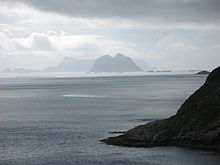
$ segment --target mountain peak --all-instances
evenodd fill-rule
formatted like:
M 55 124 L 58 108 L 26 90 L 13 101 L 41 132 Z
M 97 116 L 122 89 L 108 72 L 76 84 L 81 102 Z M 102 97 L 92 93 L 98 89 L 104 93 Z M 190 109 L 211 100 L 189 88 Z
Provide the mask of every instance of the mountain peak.
M 123 55 L 119 53 L 114 57 L 114 58 L 108 55 L 102 56 L 97 59 L 94 64 L 91 70 L 93 72 L 135 72 L 142 71 L 142 69 L 141 69 L 134 63 L 132 59 Z
M 109 55 L 105 55 L 103 56 L 99 57 L 101 58 L 111 59 L 113 58 Z
M 124 54 L 118 53 L 117 53 L 114 58 L 126 58 L 126 56 L 122 55 Z

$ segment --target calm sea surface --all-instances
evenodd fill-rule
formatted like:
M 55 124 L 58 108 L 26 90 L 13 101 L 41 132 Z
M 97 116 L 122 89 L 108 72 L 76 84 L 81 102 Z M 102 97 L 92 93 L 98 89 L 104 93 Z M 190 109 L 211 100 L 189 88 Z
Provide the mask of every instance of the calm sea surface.
M 217 165 L 220 161 L 220 155 L 212 152 L 172 147 L 138 148 L 132 148 L 107 145 L 103 144 L 98 140 L 111 136 L 118 135 L 109 133 L 112 131 L 123 131 L 138 125 L 143 124 L 152 120 L 165 118 L 175 114 L 177 110 L 184 100 L 204 83 L 206 76 L 184 75 L 152 75 L 150 76 L 105 77 L 84 77 L 78 78 L 40 77 L 0 78 L 0 164 L 30 165 L 35 164 L 39 165 L 49 164 L 53 165 L 74 164 L 90 165 L 93 164 L 113 164 L 176 165 Z

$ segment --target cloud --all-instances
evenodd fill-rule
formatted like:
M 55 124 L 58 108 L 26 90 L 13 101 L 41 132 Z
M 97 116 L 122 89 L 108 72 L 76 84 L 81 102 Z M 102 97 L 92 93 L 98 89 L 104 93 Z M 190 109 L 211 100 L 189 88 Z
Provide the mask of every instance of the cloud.
M 46 35 L 42 34 L 33 33 L 30 37 L 31 41 L 31 46 L 32 50 L 43 50 L 47 51 L 48 50 L 52 50 L 54 49 L 51 43 Z
M 26 37 L 15 37 L 9 30 L 5 30 L 1 32 L 0 33 L 0 52 L 8 52 L 27 51 L 38 51 L 36 50 L 42 51 L 46 51 L 53 50 L 53 46 L 52 46 L 50 41 L 48 40 L 48 36 L 44 34 L 38 33 L 32 33 L 30 36 Z
M 211 40 L 206 36 L 210 36 L 210 34 L 201 34 L 201 33 L 192 35 L 191 33 L 189 34 L 179 34 L 173 35 L 175 34 L 166 35 L 157 40 L 153 46 L 146 51 L 146 55 L 147 55 L 151 65 L 155 66 L 158 68 L 165 69 L 169 68 L 178 70 L 201 69 L 207 69 L 211 70 L 220 65 L 219 61 L 220 61 L 219 51 L 218 46 L 220 42 L 214 39 L 216 38 L 211 36 L 213 40 Z
M 220 0 L 61 0 L 46 0 L 42 1 L 38 0 L 0 0 L 0 68 L 21 66 L 29 68 L 41 68 L 56 64 L 65 56 L 73 56 L 77 58 L 94 58 L 105 54 L 114 55 L 117 51 L 134 58 L 140 58 L 158 68 L 171 69 L 202 67 L 210 68 L 219 65 L 220 21 Z
M 220 24 L 220 0 L 162 0 L 98 0 L 85 0 L 81 1 L 77 0 L 45 0 L 41 1 L 37 0 L 16 0 L 17 2 L 21 2 L 27 4 L 36 8 L 43 11 L 51 12 L 68 15 L 72 17 L 91 18 L 120 18 L 134 20 L 144 21 L 150 23 L 185 23 L 208 24 Z
M 156 47 L 164 51 L 164 50 L 168 51 L 167 50 L 179 52 L 178 51 L 184 52 L 182 51 L 194 51 L 198 50 L 198 48 L 188 41 L 186 41 L 182 38 L 183 39 L 177 38 L 178 37 L 171 35 L 167 35 L 169 36 L 166 36 L 158 41 L 157 40 Z
M 178 29 L 203 30 L 207 29 L 208 30 L 219 29 L 220 25 L 219 18 L 219 11 L 214 12 L 215 10 L 208 13 L 211 16 L 205 15 L 204 17 L 204 11 L 199 11 L 193 10 L 194 14 L 198 15 L 198 19 L 192 20 L 195 15 L 188 15 L 189 13 L 185 7 L 181 15 L 179 12 L 178 5 L 171 9 L 171 5 L 167 5 L 172 2 L 177 3 L 189 3 L 188 0 L 179 1 L 169 0 L 160 1 L 156 0 L 152 1 L 152 2 L 162 7 L 151 9 L 147 3 L 148 1 L 151 2 L 151 0 L 142 1 L 138 0 L 139 3 L 132 5 L 132 2 L 137 2 L 130 0 L 120 0 L 116 2 L 103 0 L 99 2 L 98 0 L 88 1 L 89 0 L 77 1 L 82 9 L 78 10 L 77 6 L 73 5 L 76 0 L 69 0 L 59 1 L 55 0 L 51 1 L 49 0 L 42 1 L 34 0 L 0 0 L 0 30 L 9 29 L 14 32 L 32 33 L 33 31 L 38 32 L 43 32 L 51 30 L 59 31 L 62 30 L 74 32 L 72 31 L 92 30 L 90 29 L 101 31 L 99 30 L 136 29 L 142 29 L 146 30 L 153 29 L 171 29 L 175 28 Z M 121 13 L 113 12 L 117 7 L 121 8 Z M 138 6 L 133 13 L 129 8 L 133 8 L 136 4 Z M 204 0 L 200 0 L 200 6 L 204 6 Z M 125 6 L 120 6 L 122 1 L 126 1 Z M 88 2 L 92 3 L 95 9 L 94 10 Z M 165 10 L 167 10 L 167 13 L 160 13 Z M 170 9 L 166 9 L 166 6 L 170 6 Z M 210 4 L 213 4 L 212 0 L 210 0 Z M 184 7 L 180 4 L 181 8 Z M 108 6 L 107 2 L 110 3 Z M 90 12 L 86 10 L 91 10 Z
M 132 44 L 126 43 L 116 40 L 105 37 L 101 35 L 79 35 L 63 32 L 57 33 L 53 31 L 49 31 L 46 33 L 38 33 L 34 32 L 29 35 L 25 37 L 17 37 L 12 34 L 9 30 L 5 30 L 0 33 L 0 51 L 6 51 L 10 52 L 15 51 L 46 51 L 69 52 L 73 52 L 79 50 L 89 53 L 104 54 L 110 54 L 118 50 L 130 52 L 135 52 L 132 49 Z
M 96 58 L 102 55 L 107 54 L 113 55 L 119 52 L 135 57 L 139 56 L 142 53 L 140 53 L 134 49 L 132 44 L 108 38 L 101 35 L 78 35 L 62 31 L 58 33 L 54 31 L 49 31 L 46 33 L 38 33 L 34 32 L 26 36 L 18 37 L 8 30 L 0 31 L 0 60 L 5 66 L 7 62 L 8 67 L 24 66 L 29 68 L 48 67 L 48 65 L 54 65 L 54 62 L 66 56 L 72 56 L 78 58 Z M 3 64 L 0 67 L 0 69 L 4 69 Z M 46 59 L 43 63 L 41 59 Z M 18 59 L 15 63 L 14 59 Z
M 192 37 L 191 34 L 186 35 L 180 34 L 177 35 L 171 34 L 159 37 L 156 41 L 150 44 L 148 39 L 148 45 L 146 49 L 142 50 L 145 46 L 137 47 L 142 43 L 131 42 L 113 39 L 107 37 L 102 35 L 91 35 L 67 33 L 63 31 L 59 32 L 53 31 L 49 31 L 45 33 L 34 32 L 26 36 L 18 36 L 10 31 L 8 30 L 0 31 L 0 70 L 7 68 L 17 68 L 22 67 L 35 69 L 44 68 L 55 65 L 61 61 L 64 56 L 71 56 L 77 58 L 95 58 L 106 54 L 113 55 L 120 52 L 133 58 L 137 58 L 145 60 L 151 65 L 161 69 L 195 69 L 208 68 L 212 69 L 219 65 L 220 56 L 219 55 L 219 40 L 207 34 L 202 37 L 200 33 Z M 214 38 L 211 41 L 207 36 Z M 215 32 L 213 36 L 219 37 Z M 161 35 L 157 31 L 156 35 Z M 151 35 L 154 36 L 155 32 Z

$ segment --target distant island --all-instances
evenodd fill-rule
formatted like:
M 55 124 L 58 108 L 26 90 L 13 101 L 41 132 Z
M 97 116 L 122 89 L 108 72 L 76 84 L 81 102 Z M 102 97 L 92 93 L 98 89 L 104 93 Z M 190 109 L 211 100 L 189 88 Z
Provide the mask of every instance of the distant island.
M 142 72 L 143 70 L 139 67 L 133 61 L 130 57 L 127 57 L 119 53 L 118 54 L 113 57 L 112 57 L 108 55 L 102 56 L 97 59 L 92 67 L 91 72 Z
M 46 72 L 88 72 L 91 68 L 95 61 L 95 59 L 78 59 L 71 57 L 66 57 L 56 66 L 50 67 L 44 70 Z
M 195 74 L 200 75 L 207 75 L 211 72 L 209 72 L 205 70 L 201 71 Z
M 7 69 L 3 70 L 2 73 L 23 73 L 44 72 L 133 72 L 148 71 L 152 71 L 156 70 L 156 68 L 150 66 L 142 60 L 134 60 L 134 61 L 129 57 L 127 57 L 119 53 L 114 57 L 108 56 L 109 55 L 98 57 L 100 58 L 94 59 L 78 59 L 71 57 L 64 57 L 64 58 L 60 63 L 55 66 L 49 67 L 45 69 L 27 69 L 23 68 Z
M 120 136 L 108 138 L 100 141 L 107 143 L 107 144 L 123 146 L 140 147 L 168 146 L 175 146 L 195 148 L 215 151 L 220 152 L 220 66 L 210 73 L 205 82 L 203 86 L 201 87 L 186 100 L 179 109 L 175 115 L 169 118 L 163 120 L 159 120 L 153 121 L 143 125 L 141 125 L 129 130 Z

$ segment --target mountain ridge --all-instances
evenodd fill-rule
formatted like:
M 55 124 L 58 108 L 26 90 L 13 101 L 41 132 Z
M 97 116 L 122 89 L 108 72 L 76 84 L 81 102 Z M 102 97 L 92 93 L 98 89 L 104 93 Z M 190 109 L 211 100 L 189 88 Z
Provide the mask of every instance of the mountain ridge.
M 119 53 L 112 57 L 108 55 L 102 56 L 97 59 L 92 67 L 91 72 L 142 72 L 143 70 L 138 66 L 137 66 L 131 58 L 123 55 Z

